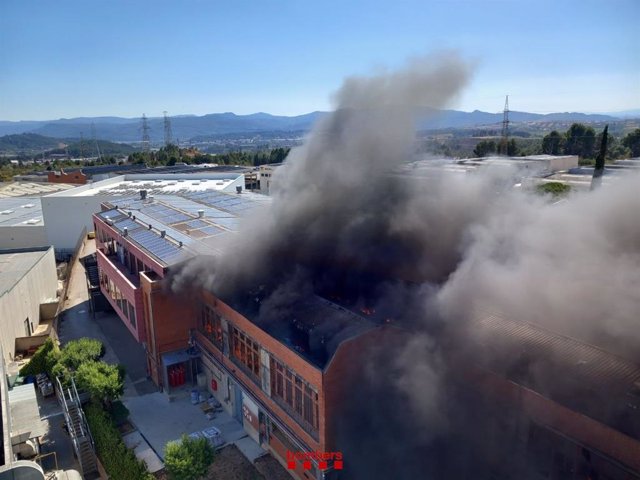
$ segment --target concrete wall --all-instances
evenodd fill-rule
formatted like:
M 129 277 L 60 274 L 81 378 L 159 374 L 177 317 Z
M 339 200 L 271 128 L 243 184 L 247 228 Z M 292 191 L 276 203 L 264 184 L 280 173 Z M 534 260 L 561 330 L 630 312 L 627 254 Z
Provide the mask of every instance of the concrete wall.
M 103 196 L 58 196 L 54 195 L 42 197 L 41 202 L 47 240 L 47 244 L 52 245 L 57 249 L 67 249 L 71 250 L 75 247 L 82 229 L 86 227 L 88 232 L 93 230 L 93 223 L 92 214 L 101 211 L 100 205 L 107 198 Z
M 47 239 L 44 225 L 20 225 L 16 226 L 6 226 L 0 227 L 0 249 L 10 249 L 27 248 L 40 247 L 49 245 Z
M 0 340 L 5 359 L 9 362 L 15 355 L 15 338 L 26 336 L 24 323 L 27 318 L 35 330 L 39 324 L 40 314 L 40 304 L 55 298 L 58 284 L 54 254 L 53 248 L 49 248 L 35 265 L 8 291 L 0 299 Z

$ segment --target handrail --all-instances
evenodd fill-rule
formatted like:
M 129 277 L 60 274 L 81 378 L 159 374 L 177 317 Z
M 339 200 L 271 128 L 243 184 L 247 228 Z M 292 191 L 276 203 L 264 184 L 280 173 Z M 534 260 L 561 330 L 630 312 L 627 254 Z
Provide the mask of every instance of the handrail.
M 93 453 L 95 456 L 95 443 L 88 427 L 88 424 L 82 408 L 80 397 L 74 379 L 71 378 L 71 386 L 66 388 L 66 394 L 59 377 L 56 378 L 58 397 L 62 404 L 63 408 L 63 412 L 76 454 L 80 463 L 81 469 L 85 467 L 81 458 L 80 449 L 80 444 L 79 440 L 82 438 L 88 438 L 90 442 Z M 78 418 L 78 432 L 71 418 L 70 413 L 70 405 L 75 405 Z
M 71 378 L 71 381 L 75 397 L 74 399 L 76 403 L 78 408 L 77 410 L 79 417 L 79 423 L 82 436 L 86 436 L 86 432 L 85 434 L 84 429 L 83 422 L 84 424 L 84 418 L 83 411 L 82 411 L 80 398 L 73 378 Z
M 73 431 L 73 426 L 70 420 L 69 409 L 65 396 L 64 389 L 60 380 L 56 375 L 57 388 L 58 396 L 59 401 L 61 401 L 63 408 L 63 413 L 70 433 L 73 433 L 75 437 L 75 431 Z

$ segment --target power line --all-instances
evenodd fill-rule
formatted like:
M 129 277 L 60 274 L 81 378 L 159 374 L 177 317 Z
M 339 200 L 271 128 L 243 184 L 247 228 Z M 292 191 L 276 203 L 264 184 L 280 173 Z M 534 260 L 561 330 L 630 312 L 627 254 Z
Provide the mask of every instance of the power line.
M 141 121 L 142 139 L 142 147 L 144 152 L 149 152 L 150 148 L 150 134 L 149 136 L 150 129 L 146 115 L 143 113 Z

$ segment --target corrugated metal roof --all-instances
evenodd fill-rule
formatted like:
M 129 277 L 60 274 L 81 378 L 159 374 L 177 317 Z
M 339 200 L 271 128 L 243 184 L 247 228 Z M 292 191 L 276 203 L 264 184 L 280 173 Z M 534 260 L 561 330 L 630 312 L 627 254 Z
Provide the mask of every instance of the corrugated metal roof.
M 600 387 L 622 389 L 631 388 L 635 382 L 640 381 L 640 368 L 637 364 L 594 346 L 569 337 L 550 332 L 540 327 L 527 323 L 507 320 L 495 314 L 488 314 L 475 322 L 476 333 L 488 344 L 519 351 L 536 360 L 546 364 L 562 366 L 562 375 L 579 379 L 587 384 L 596 385 Z
M 69 189 L 76 187 L 76 185 L 58 183 L 36 182 L 15 182 L 0 186 L 0 198 L 8 198 L 30 196 L 43 195 Z
M 14 286 L 34 265 L 38 263 L 47 252 L 48 249 L 40 249 L 40 250 L 21 252 L 4 252 L 0 249 L 0 296 L 2 296 L 14 287 Z
M 0 227 L 7 226 L 43 226 L 43 218 L 40 198 L 19 197 L 17 198 L 0 198 Z

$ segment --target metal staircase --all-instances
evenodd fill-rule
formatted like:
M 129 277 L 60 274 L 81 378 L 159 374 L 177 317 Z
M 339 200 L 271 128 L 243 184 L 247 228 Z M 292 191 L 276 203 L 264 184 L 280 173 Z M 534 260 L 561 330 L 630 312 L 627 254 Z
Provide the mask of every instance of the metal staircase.
M 80 465 L 82 475 L 86 479 L 99 478 L 97 463 L 93 440 L 81 405 L 81 401 L 76 388 L 75 382 L 71 379 L 71 385 L 67 387 L 63 387 L 58 377 L 56 377 L 56 393 L 61 404 L 69 433 L 72 440 L 73 446 Z

